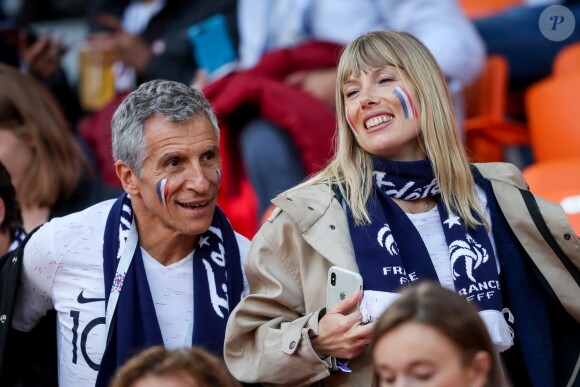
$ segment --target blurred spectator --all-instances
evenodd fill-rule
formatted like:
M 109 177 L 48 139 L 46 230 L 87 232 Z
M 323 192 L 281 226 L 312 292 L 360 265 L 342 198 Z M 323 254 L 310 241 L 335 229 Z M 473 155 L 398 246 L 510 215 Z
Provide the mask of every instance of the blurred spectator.
M 229 373 L 222 361 L 207 351 L 199 347 L 179 350 L 167 350 L 161 346 L 155 346 L 143 351 L 132 358 L 120 369 L 110 387 L 145 387 L 149 386 L 164 387 L 236 387 L 241 386 Z
M 236 0 L 195 1 L 191 0 L 144 1 L 132 0 L 98 0 L 92 8 L 89 17 L 93 33 L 89 37 L 89 43 L 98 49 L 116 52 L 120 59 L 114 66 L 117 97 L 89 116 L 80 123 L 79 129 L 95 155 L 97 168 L 101 177 L 109 184 L 120 185 L 112 165 L 110 123 L 112 115 L 125 96 L 134 86 L 153 79 L 166 79 L 189 84 L 198 67 L 194 58 L 193 49 L 188 37 L 188 28 L 220 13 L 226 18 L 228 34 L 237 45 Z
M 84 17 L 88 10 L 92 0 L 12 0 L 15 17 L 19 20 L 28 23 L 59 19 Z
M 270 50 L 292 46 L 307 40 L 314 39 L 346 44 L 364 33 L 382 29 L 405 31 L 415 36 L 429 48 L 437 60 L 448 80 L 450 89 L 454 93 L 459 92 L 477 76 L 482 67 L 484 58 L 484 46 L 471 23 L 463 14 L 456 1 L 448 0 L 441 1 L 423 0 L 402 1 L 390 0 L 366 0 L 354 2 L 347 0 L 278 0 L 274 3 L 267 0 L 240 0 L 239 9 L 240 41 L 240 60 L 242 68 L 255 65 L 264 53 Z M 331 84 L 332 89 L 331 102 L 334 97 L 334 84 Z
M 223 14 L 227 21 L 229 34 L 237 45 L 236 0 L 213 0 L 209 1 L 177 0 L 98 0 L 91 9 L 90 18 L 91 28 L 94 33 L 88 38 L 102 47 L 112 49 L 118 52 L 123 66 L 117 66 L 116 77 L 118 91 L 128 91 L 146 81 L 154 79 L 166 79 L 186 83 L 190 82 L 197 67 L 187 32 L 189 27 L 217 14 Z
M 22 226 L 22 218 L 20 208 L 16 196 L 15 190 L 12 184 L 10 176 L 4 165 L 0 161 L 0 257 L 8 252 L 13 251 L 24 238 L 26 234 Z
M 77 145 L 57 104 L 48 91 L 34 79 L 10 66 L 0 64 L 0 152 L 0 158 L 10 173 L 22 211 L 25 229 L 29 231 L 51 218 L 68 214 L 85 208 L 104 199 L 116 197 L 121 190 L 106 187 L 93 178 L 85 158 Z
M 55 40 L 48 35 L 38 36 L 25 25 L 5 15 L 0 8 L 0 61 L 19 68 L 33 76 L 47 87 L 53 94 L 58 101 L 67 119 L 71 124 L 70 129 L 74 132 L 74 124 L 79 120 L 83 113 L 77 95 L 71 88 L 61 65 L 61 59 L 66 50 L 59 40 Z
M 488 54 L 499 54 L 508 59 L 511 88 L 517 88 L 524 87 L 550 74 L 555 56 L 565 46 L 573 42 L 580 41 L 580 0 L 548 0 L 539 5 L 537 1 L 528 0 L 525 4 L 511 8 L 496 15 L 474 20 L 474 24 L 486 44 Z M 540 16 L 549 4 L 548 3 L 565 5 L 572 13 L 576 21 L 576 26 L 570 37 L 561 41 L 553 41 L 544 36 L 539 27 Z
M 374 368 L 380 385 L 423 385 L 447 387 L 471 386 L 476 387 L 501 387 L 507 385 L 502 375 L 501 367 L 485 325 L 479 316 L 477 309 L 462 296 L 435 283 L 425 282 L 402 291 L 399 298 L 386 310 L 377 322 L 374 335 L 373 354 Z

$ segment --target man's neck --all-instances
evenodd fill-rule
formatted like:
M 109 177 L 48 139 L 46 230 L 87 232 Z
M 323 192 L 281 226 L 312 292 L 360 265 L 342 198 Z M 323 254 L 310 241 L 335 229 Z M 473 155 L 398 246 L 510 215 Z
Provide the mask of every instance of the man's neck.
M 168 227 L 157 219 L 152 219 L 146 215 L 139 216 L 136 212 L 135 217 L 140 246 L 148 252 L 152 257 L 165 266 L 172 264 L 188 256 L 196 247 L 199 236 L 183 234 Z
M 165 266 L 167 266 L 179 261 L 188 256 L 195 248 L 199 237 L 180 234 L 168 238 L 155 233 L 148 233 L 145 231 L 141 232 L 138 227 L 140 247 L 144 249 L 150 255 L 156 260 Z

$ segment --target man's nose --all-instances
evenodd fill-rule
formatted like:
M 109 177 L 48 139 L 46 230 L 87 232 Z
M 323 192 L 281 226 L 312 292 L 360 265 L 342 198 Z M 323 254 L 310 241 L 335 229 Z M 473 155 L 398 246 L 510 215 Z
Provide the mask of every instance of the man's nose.
M 187 173 L 185 184 L 185 188 L 188 189 L 193 190 L 199 193 L 208 193 L 210 186 L 210 182 L 201 166 L 195 166 L 190 169 Z

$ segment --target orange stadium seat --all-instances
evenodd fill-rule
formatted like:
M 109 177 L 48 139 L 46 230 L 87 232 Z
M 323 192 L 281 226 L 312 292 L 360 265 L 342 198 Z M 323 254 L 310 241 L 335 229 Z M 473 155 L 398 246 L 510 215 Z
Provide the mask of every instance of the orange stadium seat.
M 529 88 L 525 96 L 525 104 L 531 143 L 535 161 L 540 162 L 557 159 L 580 158 L 580 121 L 578 117 L 578 90 L 580 90 L 580 73 L 566 76 L 547 78 L 536 83 Z
M 572 43 L 560 50 L 555 58 L 553 63 L 552 72 L 553 76 L 564 76 L 572 74 L 576 74 L 580 73 L 580 43 Z
M 537 195 L 546 199 L 560 204 L 569 220 L 576 234 L 580 236 L 580 158 L 570 159 L 552 160 L 534 164 L 524 170 L 524 176 L 532 192 Z
M 531 145 L 534 155 L 535 163 L 524 170 L 524 175 L 532 192 L 546 199 L 559 203 L 570 220 L 576 234 L 580 235 L 580 121 L 575 117 L 578 109 L 577 92 L 580 88 L 580 73 L 576 74 L 553 76 L 540 81 L 531 86 L 526 93 L 525 98 L 526 113 L 528 118 Z
M 459 0 L 459 5 L 470 19 L 474 19 L 493 15 L 505 10 L 510 7 L 523 4 L 524 0 Z
M 483 71 L 475 82 L 464 89 L 464 96 L 466 111 L 466 118 L 463 123 L 463 127 L 465 134 L 466 144 L 471 160 L 477 162 L 485 162 L 502 161 L 504 147 L 510 145 L 527 145 L 529 141 L 527 130 L 524 124 L 506 118 L 506 104 L 508 92 L 508 64 L 505 58 L 499 55 L 492 55 L 487 58 Z

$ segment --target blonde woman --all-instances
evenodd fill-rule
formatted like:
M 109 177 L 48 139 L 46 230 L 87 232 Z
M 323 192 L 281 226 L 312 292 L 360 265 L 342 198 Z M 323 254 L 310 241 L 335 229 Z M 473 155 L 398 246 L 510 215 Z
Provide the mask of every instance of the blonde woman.
M 510 192 L 526 186 L 517 168 L 503 164 L 470 166 L 459 136 L 444 76 L 428 49 L 410 34 L 384 31 L 363 35 L 344 48 L 338 68 L 336 99 L 338 122 L 335 157 L 325 169 L 299 186 L 272 200 L 278 208 L 254 238 L 246 269 L 252 294 L 242 301 L 230 317 L 226 333 L 225 360 L 232 374 L 241 381 L 286 385 L 309 385 L 320 380 L 324 386 L 374 386 L 370 350 L 375 319 L 397 298 L 400 290 L 421 280 L 434 280 L 462 295 L 477 307 L 497 351 L 501 352 L 513 385 L 562 386 L 575 377 L 574 367 L 580 356 L 580 325 L 552 297 L 536 276 L 529 255 L 541 251 L 544 241 L 524 207 Z M 334 265 L 361 273 L 364 291 L 356 293 L 329 311 L 325 309 L 327 271 Z M 580 242 L 570 236 L 571 228 L 559 206 L 542 202 L 540 208 L 565 251 L 578 255 Z M 491 180 L 501 185 L 501 190 L 492 189 Z M 360 301 L 360 307 L 352 313 L 348 311 Z

